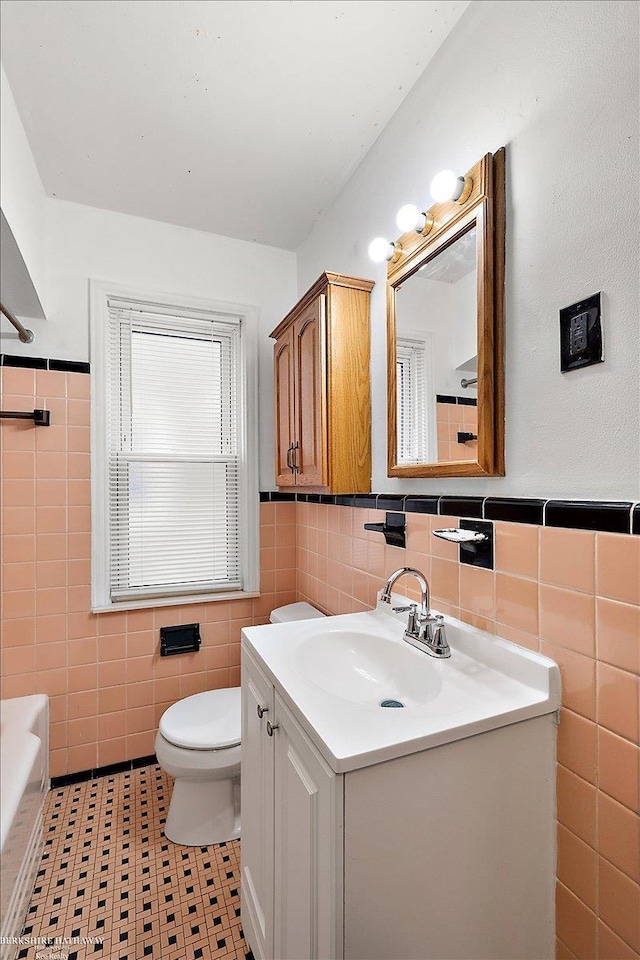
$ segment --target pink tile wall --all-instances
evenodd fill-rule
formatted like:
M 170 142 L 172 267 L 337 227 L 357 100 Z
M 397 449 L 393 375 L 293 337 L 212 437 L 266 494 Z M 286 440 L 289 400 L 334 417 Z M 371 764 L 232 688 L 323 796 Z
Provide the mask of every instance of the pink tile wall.
M 640 941 L 639 699 L 640 695 L 640 537 L 495 523 L 495 572 L 458 564 L 458 547 L 430 535 L 433 529 L 458 525 L 458 518 L 407 513 L 407 549 L 386 546 L 381 535 L 363 530 L 364 521 L 383 521 L 385 513 L 345 507 L 298 503 L 297 594 L 332 615 L 371 608 L 386 577 L 397 567 L 410 564 L 429 577 L 435 608 L 552 658 L 560 665 L 563 683 L 563 711 L 558 737 L 558 865 L 557 910 L 558 957 L 582 960 L 638 960 Z
M 52 411 L 52 427 L 4 421 L 0 430 L 2 462 L 2 698 L 44 691 L 51 697 L 51 763 L 53 776 L 151 754 L 159 715 L 176 699 L 204 689 L 239 683 L 239 634 L 243 624 L 265 622 L 272 607 L 303 598 L 331 614 L 370 608 L 386 576 L 399 565 L 415 565 L 430 578 L 434 607 L 556 659 L 563 674 L 563 711 L 558 744 L 558 957 L 586 960 L 640 960 L 639 714 L 640 626 L 640 538 L 496 523 L 496 571 L 460 566 L 455 546 L 430 536 L 432 528 L 457 525 L 458 518 L 407 514 L 407 550 L 387 547 L 379 534 L 363 531 L 363 522 L 383 520 L 383 512 L 310 504 L 261 504 L 261 597 L 256 599 L 93 615 L 90 611 L 90 527 L 89 376 L 3 367 L 3 408 L 27 411 L 43 405 Z M 162 659 L 158 656 L 158 628 L 165 624 L 200 621 L 204 645 L 198 654 Z
M 51 696 L 51 774 L 55 776 L 152 754 L 159 715 L 176 699 L 207 689 L 239 684 L 239 631 L 247 624 L 265 622 L 272 607 L 295 600 L 295 504 L 262 504 L 262 597 L 255 599 L 188 605 L 94 615 L 90 610 L 90 377 L 84 374 L 2 367 L 3 409 L 28 411 L 40 406 L 51 410 L 51 427 L 36 427 L 28 421 L 2 421 L 0 444 L 2 459 L 2 599 L 1 697 L 6 698 L 41 692 Z M 198 654 L 159 658 L 159 626 L 200 621 L 203 644 Z

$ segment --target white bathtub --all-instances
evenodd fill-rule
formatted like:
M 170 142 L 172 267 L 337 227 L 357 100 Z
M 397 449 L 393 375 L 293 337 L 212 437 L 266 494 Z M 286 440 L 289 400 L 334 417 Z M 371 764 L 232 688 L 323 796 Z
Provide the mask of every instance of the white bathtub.
M 19 947 L 15 941 L 21 932 L 42 854 L 42 814 L 44 799 L 49 786 L 48 767 L 48 697 L 42 694 L 0 701 L 0 960 L 10 960 L 17 954 Z

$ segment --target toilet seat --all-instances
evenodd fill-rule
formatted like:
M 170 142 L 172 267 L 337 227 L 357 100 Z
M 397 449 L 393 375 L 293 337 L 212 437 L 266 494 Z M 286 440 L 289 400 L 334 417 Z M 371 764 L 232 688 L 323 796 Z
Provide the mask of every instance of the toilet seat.
M 222 750 L 238 746 L 241 738 L 241 710 L 240 687 L 208 691 L 190 696 L 174 704 L 165 711 L 160 720 L 159 731 L 163 738 L 174 746 L 189 750 L 200 751 Z

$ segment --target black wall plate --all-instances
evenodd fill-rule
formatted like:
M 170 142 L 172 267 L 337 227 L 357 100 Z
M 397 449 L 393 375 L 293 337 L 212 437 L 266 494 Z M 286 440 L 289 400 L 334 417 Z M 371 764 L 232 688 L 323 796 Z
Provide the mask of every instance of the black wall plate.
M 560 367 L 562 373 L 604 361 L 602 327 L 601 302 L 601 292 L 559 310 L 560 330 Z
M 198 623 L 164 627 L 160 628 L 160 657 L 170 656 L 199 651 L 201 644 L 201 640 Z
M 494 570 L 494 523 L 487 521 L 461 518 L 459 526 L 463 529 L 484 533 L 488 539 L 481 545 L 460 543 L 459 558 L 461 563 Z

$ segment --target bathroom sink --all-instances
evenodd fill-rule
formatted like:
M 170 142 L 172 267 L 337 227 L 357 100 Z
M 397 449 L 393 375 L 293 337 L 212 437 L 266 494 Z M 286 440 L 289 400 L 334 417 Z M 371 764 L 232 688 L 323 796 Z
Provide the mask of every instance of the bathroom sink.
M 451 617 L 444 617 L 452 656 L 448 659 L 436 659 L 404 642 L 407 614 L 393 613 L 391 605 L 379 603 L 375 610 L 320 619 L 243 628 L 242 646 L 276 686 L 332 769 L 341 773 L 464 738 L 557 710 L 560 705 L 560 674 L 555 662 Z M 393 605 L 401 605 L 404 597 L 396 597 Z
M 408 644 L 390 643 L 388 637 L 352 630 L 332 630 L 330 624 L 328 631 L 302 640 L 296 651 L 294 668 L 298 670 L 303 681 L 315 685 L 329 694 L 355 703 L 379 707 L 382 703 L 395 702 L 387 707 L 416 707 L 434 698 L 442 690 L 442 679 L 434 664 L 421 663 L 422 670 L 416 670 L 416 663 Z

